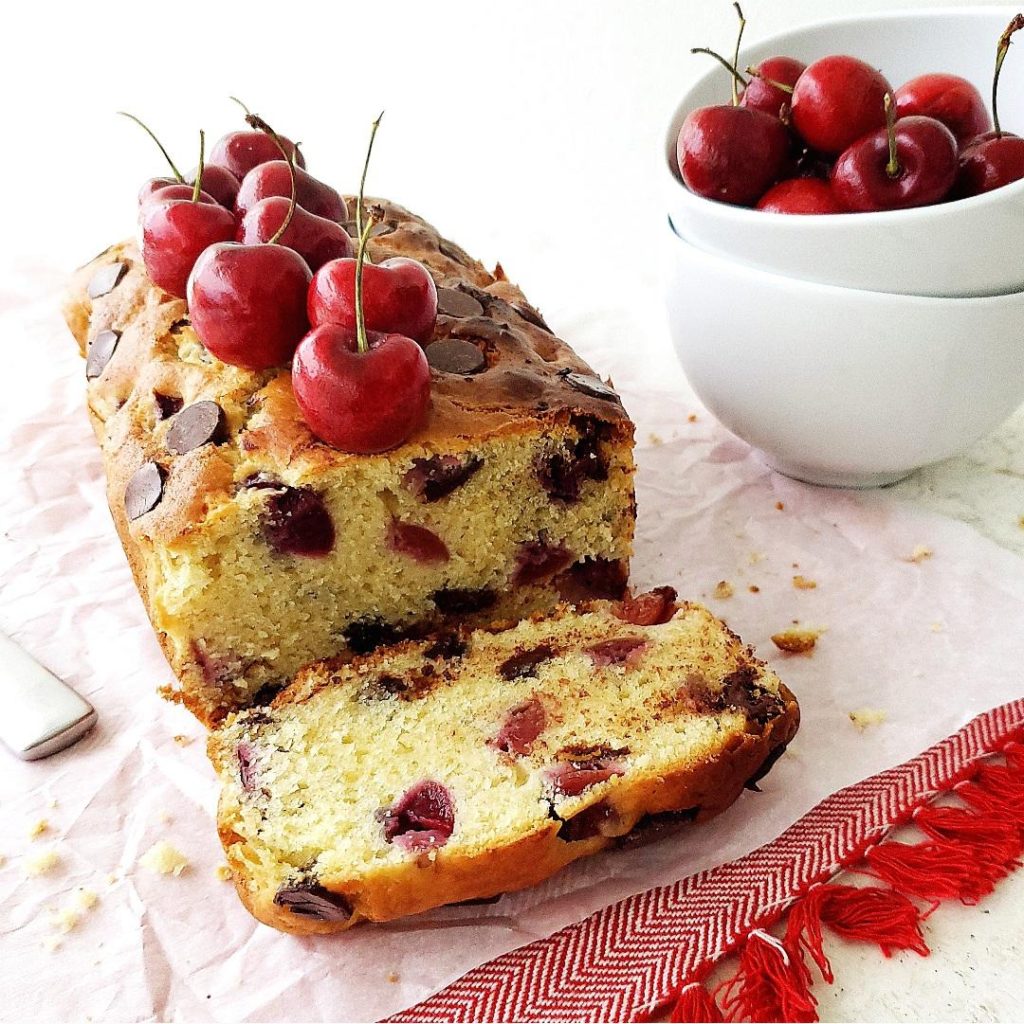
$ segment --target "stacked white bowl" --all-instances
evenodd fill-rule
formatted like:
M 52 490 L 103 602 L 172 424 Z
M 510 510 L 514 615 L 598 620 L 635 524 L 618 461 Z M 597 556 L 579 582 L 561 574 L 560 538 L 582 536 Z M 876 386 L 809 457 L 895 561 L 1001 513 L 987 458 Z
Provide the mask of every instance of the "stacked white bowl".
M 790 476 L 824 485 L 862 487 L 894 483 L 917 468 L 956 454 L 1003 421 L 1024 399 L 1024 181 L 968 200 L 909 210 L 862 214 L 805 216 L 770 214 L 711 201 L 691 193 L 680 180 L 675 155 L 678 130 L 689 111 L 729 100 L 728 76 L 714 67 L 680 101 L 667 132 L 664 151 L 667 207 L 667 298 L 671 333 L 685 373 L 700 398 L 726 427 L 760 450 L 770 466 Z M 1002 7 L 934 9 L 823 22 L 774 37 L 745 51 L 740 62 L 744 66 L 778 54 L 809 62 L 834 52 L 854 55 L 881 69 L 895 88 L 916 75 L 940 70 L 964 76 L 988 96 L 997 40 L 1016 10 Z M 1008 57 L 1000 87 L 1000 119 L 1005 130 L 1024 134 L 1024 47 Z

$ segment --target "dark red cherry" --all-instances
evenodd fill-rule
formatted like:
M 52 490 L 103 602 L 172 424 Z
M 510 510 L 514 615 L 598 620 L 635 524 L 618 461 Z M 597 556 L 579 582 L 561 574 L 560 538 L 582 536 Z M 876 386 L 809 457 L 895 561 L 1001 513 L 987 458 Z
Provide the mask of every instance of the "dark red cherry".
M 884 99 L 892 88 L 881 73 L 861 60 L 845 55 L 826 56 L 811 64 L 796 81 L 791 104 L 793 126 L 808 146 L 823 153 L 836 155 L 868 133 L 885 125 Z
M 241 181 L 250 170 L 264 162 L 281 160 L 281 151 L 271 137 L 262 131 L 252 130 L 238 130 L 227 134 L 217 141 L 210 152 L 208 163 L 217 165 L 226 169 Z M 284 136 L 278 136 L 286 151 L 290 154 L 294 151 L 298 166 L 305 168 L 305 159 L 297 146 Z
M 957 176 L 958 154 L 956 141 L 951 131 L 942 123 L 932 118 L 916 116 L 899 119 L 888 129 L 874 131 L 850 146 L 838 159 L 832 173 L 832 188 L 839 201 L 851 212 L 864 212 L 901 209 L 939 203 L 950 191 Z
M 919 76 L 906 83 L 895 94 L 898 117 L 927 116 L 940 121 L 950 129 L 961 146 L 988 130 L 992 123 L 982 95 L 973 84 L 960 76 L 944 73 L 933 73 Z
M 141 219 L 146 208 L 154 202 L 165 202 L 173 200 L 182 200 L 191 201 L 194 195 L 194 185 L 173 182 L 156 189 L 144 199 L 140 190 L 140 199 L 139 218 Z M 196 201 L 205 204 L 218 205 L 214 197 L 204 190 L 199 193 Z
M 722 105 L 701 108 L 688 115 L 681 128 L 677 142 L 677 163 L 684 182 L 697 195 L 736 205 L 753 205 L 780 174 L 790 154 L 789 134 L 779 118 L 749 107 Z
M 316 216 L 296 205 L 290 222 L 282 235 L 277 239 L 278 243 L 299 252 L 314 273 L 329 260 L 351 257 L 353 249 L 352 241 L 343 227 L 335 221 Z M 239 224 L 237 238 L 240 242 L 252 244 L 269 241 L 281 227 L 288 215 L 290 200 L 284 197 L 273 196 L 259 201 L 248 211 Z
M 366 263 L 363 270 L 363 305 L 367 328 L 374 331 L 398 333 L 422 343 L 428 342 L 433 335 L 437 314 L 437 291 L 429 272 L 419 261 L 397 256 L 374 265 Z M 308 315 L 312 325 L 333 324 L 355 330 L 355 291 L 356 259 L 339 259 L 324 265 L 315 275 L 308 297 Z
M 233 210 L 240 183 L 238 178 L 225 168 L 215 164 L 207 164 L 203 170 L 201 186 L 203 191 L 214 197 L 215 201 L 229 210 Z M 194 183 L 196 174 L 198 169 L 193 169 L 185 180 L 190 184 Z
M 410 338 L 394 333 L 367 332 L 368 351 L 359 352 L 355 330 L 332 324 L 324 324 L 311 330 L 302 340 L 295 353 L 292 370 L 292 384 L 297 403 L 312 432 L 324 442 L 345 451 L 366 455 L 388 450 L 404 442 L 425 421 L 430 401 L 430 371 L 422 348 Z
M 235 203 L 235 209 L 239 216 L 244 216 L 258 201 L 271 196 L 291 197 L 291 168 L 285 161 L 278 159 L 262 163 L 247 174 L 242 180 Z M 295 180 L 297 204 L 308 212 L 338 222 L 345 222 L 348 218 L 347 206 L 338 192 L 300 168 L 296 168 Z
M 756 208 L 765 212 L 802 215 L 813 214 L 833 214 L 847 212 L 836 197 L 829 182 L 812 177 L 783 180 L 771 188 L 757 204 Z
M 235 233 L 235 219 L 232 213 L 210 200 L 193 202 L 188 198 L 151 201 L 140 210 L 141 244 L 142 257 L 149 276 L 157 286 L 175 297 L 185 297 L 188 278 L 198 258 L 209 246 L 232 239 Z
M 137 197 L 138 203 L 140 207 L 146 203 L 155 193 L 165 188 L 184 184 L 173 177 L 154 177 L 147 180 L 140 188 Z
M 777 56 L 766 59 L 752 69 L 752 73 L 741 97 L 741 105 L 778 117 L 791 106 L 792 92 L 778 87 L 777 83 L 792 89 L 806 67 L 804 63 L 793 58 L 782 56 Z
M 988 192 L 1020 180 L 1024 179 L 1024 139 L 1007 132 L 998 135 L 993 131 L 978 138 L 965 147 L 960 156 L 955 194 L 960 199 Z
M 192 326 L 207 349 L 223 362 L 253 370 L 260 370 L 288 363 L 308 326 L 305 310 L 305 297 L 312 274 L 302 257 L 293 250 L 277 244 L 244 245 L 234 242 L 225 242 L 207 248 L 197 261 L 188 282 L 187 297 Z

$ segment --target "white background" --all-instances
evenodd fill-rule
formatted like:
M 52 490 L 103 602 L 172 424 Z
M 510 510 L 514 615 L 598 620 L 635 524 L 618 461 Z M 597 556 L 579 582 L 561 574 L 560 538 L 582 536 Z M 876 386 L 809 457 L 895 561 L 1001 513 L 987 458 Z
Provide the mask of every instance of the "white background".
M 152 124 L 184 170 L 194 163 L 197 130 L 203 126 L 211 139 L 241 123 L 228 94 L 238 94 L 282 131 L 303 142 L 310 170 L 343 190 L 354 189 L 371 120 L 386 109 L 369 187 L 412 207 L 488 263 L 498 259 L 558 327 L 579 311 L 623 306 L 622 295 L 649 302 L 663 220 L 659 194 L 663 126 L 680 92 L 707 64 L 688 53 L 691 45 L 731 48 L 735 23 L 728 0 L 641 0 L 631 3 L 521 1 L 513 4 L 377 2 L 329 5 L 105 2 L 61 5 L 26 1 L 5 9 L 0 82 L 3 112 L 0 188 L 0 293 L 36 273 L 48 282 L 132 230 L 136 188 L 146 176 L 165 173 L 159 155 L 141 132 L 113 111 L 127 108 Z M 1011 894 L 1023 892 L 1019 875 L 987 918 L 981 910 L 939 913 L 933 926 L 934 959 L 895 965 L 847 951 L 836 966 L 846 990 L 818 988 L 826 1017 L 889 1016 L 990 1019 L 986 999 L 1022 941 Z M 750 39 L 815 18 L 889 8 L 881 0 L 746 0 Z M 627 328 L 660 330 L 660 309 L 641 309 Z M 914 992 L 904 1005 L 890 993 Z M 1014 1004 L 995 998 L 1005 1017 Z

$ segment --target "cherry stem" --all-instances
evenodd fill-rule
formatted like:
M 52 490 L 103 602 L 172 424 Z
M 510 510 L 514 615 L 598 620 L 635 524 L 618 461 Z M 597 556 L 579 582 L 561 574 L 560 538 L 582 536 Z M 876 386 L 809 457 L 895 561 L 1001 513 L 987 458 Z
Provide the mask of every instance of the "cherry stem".
M 258 116 L 250 113 L 246 115 L 245 121 L 253 128 L 263 132 L 271 137 L 289 168 L 291 188 L 289 206 L 286 217 L 275 233 L 269 238 L 265 244 L 274 244 L 278 242 L 289 226 L 293 218 L 297 203 L 297 190 L 295 160 L 294 151 L 290 157 L 278 134 L 273 130 L 265 120 Z
M 1024 14 L 1017 14 L 1012 20 L 1000 38 L 997 48 L 996 60 L 992 91 L 992 106 L 994 127 L 997 138 L 1001 138 L 1002 134 L 998 112 L 998 88 L 1002 67 L 1012 42 L 1011 38 L 1016 32 L 1024 27 Z
M 203 176 L 205 167 L 205 131 L 199 130 L 200 141 L 199 156 L 195 179 L 192 193 L 191 202 L 196 204 L 199 200 Z
M 759 79 L 779 90 L 789 95 L 794 94 L 794 87 L 785 83 L 769 78 L 752 66 L 747 66 L 744 71 L 749 75 Z
M 369 351 L 369 344 L 367 336 L 363 306 L 363 270 L 366 258 L 366 247 L 373 225 L 372 216 L 364 228 L 362 214 L 367 173 L 375 138 L 383 116 L 383 110 L 373 123 L 360 182 L 356 211 L 357 231 L 359 238 L 355 274 L 355 302 L 357 349 L 361 354 Z
M 734 73 L 739 66 L 739 56 L 743 37 L 746 25 L 746 21 L 741 6 L 737 1 L 733 5 L 739 20 L 739 26 L 732 65 Z M 739 106 L 739 94 L 738 89 L 737 76 L 733 77 L 732 86 L 732 102 L 733 106 Z
M 167 151 L 155 134 L 146 124 L 133 114 L 123 111 L 117 111 L 118 115 L 123 116 L 133 121 L 143 129 L 157 146 L 170 167 L 177 182 L 183 182 L 184 178 L 172 160 Z
M 251 117 L 251 112 L 244 102 L 232 95 L 228 98 L 236 103 L 243 111 L 247 119 L 250 115 Z
M 886 118 L 886 126 L 888 139 L 889 157 L 886 167 L 886 173 L 892 179 L 899 177 L 903 171 L 899 162 L 895 129 L 896 128 L 897 114 L 894 99 L 891 93 L 886 92 L 884 99 Z
M 741 84 L 746 88 L 747 82 L 739 73 L 734 66 L 729 63 L 725 58 L 716 52 L 708 48 L 699 47 L 690 49 L 692 54 L 705 54 L 711 56 L 721 64 L 733 77 L 733 88 L 735 93 L 737 84 Z

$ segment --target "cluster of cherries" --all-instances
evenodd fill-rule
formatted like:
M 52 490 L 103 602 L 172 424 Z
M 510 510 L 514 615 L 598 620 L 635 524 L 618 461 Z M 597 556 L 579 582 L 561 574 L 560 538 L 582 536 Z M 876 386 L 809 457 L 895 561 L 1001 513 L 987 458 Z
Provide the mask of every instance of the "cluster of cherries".
M 1002 130 L 998 116 L 998 80 L 1014 32 L 1024 27 L 1024 15 L 1017 14 L 999 40 L 992 91 L 992 119 L 977 88 L 963 77 L 945 73 L 922 74 L 895 91 L 879 71 L 853 56 L 830 55 L 808 65 L 787 56 L 775 56 L 746 69 L 747 79 L 738 70 L 739 49 L 745 23 L 739 4 L 734 4 L 741 23 L 733 62 L 704 47 L 692 51 L 711 55 L 729 70 L 733 83 L 732 103 L 695 109 L 683 122 L 677 141 L 677 162 L 685 185 L 699 196 L 776 213 L 817 214 L 882 211 L 922 206 L 978 195 L 1024 178 L 1024 139 Z
M 255 371 L 291 364 L 295 398 L 309 427 L 319 440 L 361 455 L 388 450 L 404 442 L 425 420 L 430 402 L 430 370 L 422 346 L 431 340 L 437 316 L 437 292 L 428 270 L 418 261 L 398 257 L 370 265 L 365 248 L 380 210 L 363 211 L 363 188 L 379 117 L 372 127 L 356 212 L 357 246 L 343 226 L 350 219 L 346 203 L 338 192 L 308 173 L 299 147 L 246 110 L 247 130 L 233 131 L 218 141 L 206 161 L 201 131 L 199 166 L 184 178 L 152 132 L 134 116 L 163 152 L 174 176 L 149 179 L 138 193 L 142 259 L 153 282 L 171 295 L 187 299 L 192 326 L 207 350 L 224 363 Z

